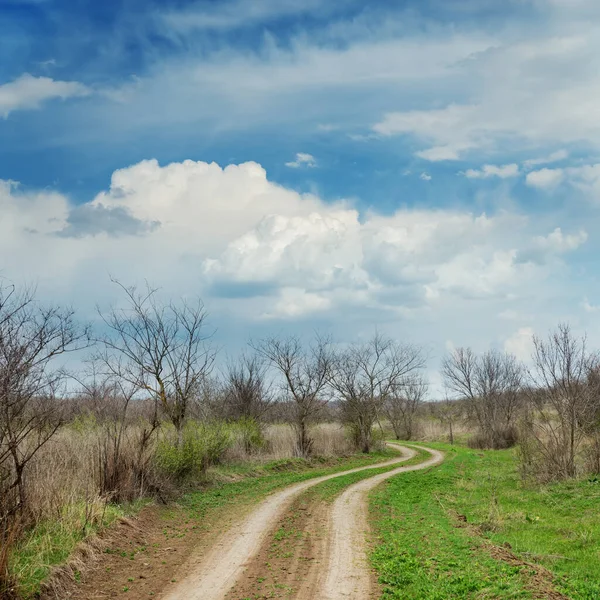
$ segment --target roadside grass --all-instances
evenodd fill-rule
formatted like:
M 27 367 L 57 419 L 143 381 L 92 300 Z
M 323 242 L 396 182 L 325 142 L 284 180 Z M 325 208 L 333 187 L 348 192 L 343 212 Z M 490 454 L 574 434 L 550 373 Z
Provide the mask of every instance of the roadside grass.
M 432 443 L 426 445 L 446 451 L 446 461 L 439 466 L 426 471 L 410 472 L 389 480 L 372 492 L 370 506 L 375 539 L 371 557 L 384 588 L 383 599 L 510 598 L 547 598 L 557 591 L 570 598 L 590 600 L 600 598 L 600 480 L 585 479 L 541 486 L 526 485 L 521 481 L 514 451 L 478 451 L 460 447 Z M 541 565 L 552 573 L 545 573 L 534 565 Z
M 319 476 L 386 461 L 399 455 L 397 451 L 386 449 L 368 455 L 358 454 L 342 457 L 317 457 L 311 460 L 297 459 L 281 459 L 266 463 L 243 463 L 222 465 L 211 470 L 207 481 L 200 483 L 198 489 L 187 493 L 180 497 L 177 502 L 166 506 L 161 511 L 166 523 L 181 520 L 182 516 L 195 523 L 193 527 L 201 530 L 213 527 L 220 514 L 233 508 L 240 509 L 251 506 L 276 489 Z M 113 523 L 123 517 L 133 516 L 152 501 L 147 499 L 128 504 L 107 504 L 97 499 L 88 503 L 81 503 L 69 506 L 58 518 L 44 520 L 25 534 L 10 557 L 11 570 L 16 576 L 18 593 L 26 600 L 36 597 L 44 580 L 48 577 L 54 568 L 67 562 L 77 545 L 87 538 L 105 530 Z M 172 535 L 185 535 L 185 528 L 175 527 Z

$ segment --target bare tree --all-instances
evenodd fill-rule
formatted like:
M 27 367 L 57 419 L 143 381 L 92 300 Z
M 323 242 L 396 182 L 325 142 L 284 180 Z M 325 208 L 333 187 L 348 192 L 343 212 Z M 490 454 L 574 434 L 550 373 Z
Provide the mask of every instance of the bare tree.
M 120 379 L 152 397 L 157 408 L 161 408 L 174 425 L 180 440 L 191 403 L 199 397 L 202 383 L 212 369 L 216 352 L 208 343 L 211 336 L 206 330 L 206 313 L 202 302 L 199 298 L 191 302 L 182 299 L 178 304 L 173 303 L 163 304 L 158 298 L 157 290 L 147 285 L 143 292 L 134 287 L 126 287 L 115 281 L 125 294 L 127 305 L 125 309 L 112 308 L 108 313 L 99 312 L 109 332 L 102 340 L 104 348 L 98 356 L 105 364 L 109 374 Z
M 523 383 L 524 371 L 522 366 L 513 355 L 496 351 L 489 351 L 478 357 L 471 349 L 458 348 L 444 359 L 442 373 L 447 388 L 467 401 L 472 416 L 479 428 L 482 445 L 492 448 L 501 448 L 511 444 L 514 437 L 512 431 L 520 401 Z
M 428 384 L 421 374 L 409 377 L 389 392 L 383 403 L 383 413 L 390 423 L 397 440 L 411 440 L 414 434 L 414 420 L 418 410 L 427 394 Z
M 296 435 L 296 452 L 298 456 L 309 457 L 312 451 L 313 441 L 309 432 L 310 425 L 318 416 L 327 401 L 325 394 L 332 367 L 332 359 L 328 340 L 319 337 L 308 347 L 304 346 L 296 336 L 283 339 L 271 337 L 257 343 L 253 346 L 278 372 L 282 378 L 282 387 L 287 401 L 291 401 L 292 410 L 291 419 Z
M 273 402 L 273 396 L 270 383 L 267 377 L 268 366 L 262 356 L 256 353 L 252 354 L 245 353 L 235 361 L 229 361 L 225 375 L 225 381 L 223 397 L 227 417 L 233 419 L 252 419 L 258 424 L 262 423 Z
M 444 400 L 437 402 L 435 402 L 430 405 L 431 413 L 440 420 L 441 424 L 448 427 L 448 440 L 450 444 L 454 444 L 455 425 L 462 415 L 463 411 L 460 401 L 450 399 L 446 393 Z
M 7 531 L 8 522 L 18 513 L 25 517 L 28 509 L 27 498 L 26 469 L 33 457 L 54 435 L 64 420 L 56 394 L 68 376 L 57 364 L 56 360 L 61 355 L 81 349 L 89 344 L 89 331 L 76 323 L 73 310 L 68 308 L 40 306 L 36 301 L 32 290 L 17 291 L 14 286 L 2 286 L 0 290 L 0 536 Z
M 400 344 L 377 333 L 366 343 L 353 345 L 337 353 L 334 360 L 329 383 L 339 397 L 343 417 L 352 429 L 357 446 L 364 452 L 369 452 L 372 444 L 373 426 L 387 400 L 408 383 L 406 378 L 424 366 L 424 358 L 420 348 L 407 344 Z
M 600 379 L 596 376 L 600 363 L 598 355 L 588 350 L 586 337 L 576 338 L 568 325 L 562 324 L 545 339 L 534 337 L 533 367 L 530 373 L 531 383 L 528 394 L 533 411 L 527 420 L 528 432 L 534 445 L 533 451 L 539 453 L 537 468 L 544 467 L 546 478 L 563 478 L 575 476 L 577 469 L 577 455 L 586 434 L 595 428 L 600 394 Z M 525 454 L 531 448 L 524 445 Z

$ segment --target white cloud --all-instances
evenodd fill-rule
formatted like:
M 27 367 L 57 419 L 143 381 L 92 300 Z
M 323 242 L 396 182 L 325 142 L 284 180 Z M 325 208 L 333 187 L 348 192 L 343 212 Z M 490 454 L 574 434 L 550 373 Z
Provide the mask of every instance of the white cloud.
M 587 197 L 595 202 L 600 202 L 600 163 L 574 167 L 551 169 L 546 168 L 528 173 L 526 179 L 526 183 L 531 186 L 550 191 L 557 187 L 561 183 L 565 182 L 577 189 Z
M 313 168 L 317 166 L 316 158 L 310 154 L 306 153 L 297 153 L 294 161 L 286 162 L 285 165 L 291 168 L 297 168 L 304 167 Z
M 81 206 L 74 206 L 63 194 L 22 190 L 9 183 L 0 184 L 0 256 L 11 256 L 0 274 L 5 278 L 38 282 L 40 291 L 47 299 L 76 304 L 83 316 L 94 318 L 93 306 L 114 300 L 108 274 L 128 283 L 148 281 L 163 287 L 170 296 L 200 292 L 220 333 L 227 330 L 238 340 L 287 327 L 308 331 L 317 326 L 337 328 L 337 334 L 345 340 L 383 325 L 388 332 L 439 348 L 449 338 L 464 346 L 501 338 L 506 322 L 496 317 L 501 311 L 538 312 L 551 319 L 553 312 L 537 310 L 544 299 L 556 297 L 558 289 L 567 289 L 563 256 L 584 241 L 583 233 L 552 231 L 524 216 L 504 212 L 488 215 L 459 210 L 401 208 L 390 214 L 360 212 L 349 202 L 328 203 L 313 195 L 298 193 L 269 181 L 263 168 L 254 162 L 227 166 L 190 161 L 161 166 L 153 159 L 113 172 L 109 188 Z M 523 260 L 522 254 L 535 251 L 537 260 Z M 574 289 L 578 305 L 583 293 Z
M 587 241 L 588 237 L 587 233 L 582 230 L 574 234 L 563 234 L 562 229 L 558 226 L 555 230 L 546 236 L 537 236 L 534 240 L 534 244 L 541 250 L 552 253 L 562 253 L 575 250 Z
M 544 164 L 548 164 L 565 160 L 569 156 L 567 150 L 558 150 L 546 156 L 538 158 L 525 160 L 523 163 L 524 167 L 527 169 Z
M 424 181 L 430 181 L 432 180 L 432 176 L 425 172 L 424 172 L 420 174 L 420 179 Z
M 465 177 L 473 179 L 484 179 L 492 177 L 497 177 L 503 179 L 519 176 L 519 166 L 516 164 L 508 164 L 503 166 L 489 165 L 484 165 L 481 170 L 468 169 L 465 173 Z
M 529 362 L 531 358 L 533 349 L 533 341 L 534 331 L 532 327 L 521 327 L 514 334 L 507 339 L 504 344 L 504 350 L 522 361 Z
M 564 169 L 552 169 L 544 168 L 537 171 L 533 171 L 527 174 L 526 179 L 526 184 L 529 186 L 545 190 L 552 190 L 564 180 Z
M 0 116 L 6 117 L 15 110 L 34 109 L 39 107 L 43 102 L 53 99 L 63 99 L 88 95 L 91 91 L 85 86 L 76 82 L 57 81 L 47 77 L 34 77 L 29 74 L 23 74 L 14 81 L 0 85 Z
M 600 92 L 600 81 L 596 75 L 600 66 L 600 38 L 596 19 L 582 20 L 568 12 L 545 10 L 545 26 L 538 29 L 534 35 L 514 28 L 505 29 L 487 50 L 472 54 L 470 58 L 447 69 L 447 85 L 435 87 L 435 93 L 423 94 L 421 104 L 429 107 L 416 110 L 399 109 L 386 112 L 372 128 L 381 135 L 409 135 L 415 137 L 423 147 L 415 152 L 418 156 L 432 160 L 449 160 L 462 158 L 470 152 L 485 153 L 499 149 L 511 150 L 517 147 L 536 149 L 550 146 L 586 143 L 600 147 L 600 108 L 594 100 Z M 550 163 L 563 159 L 564 150 L 548 156 Z M 530 165 L 542 164 L 534 159 Z
M 582 306 L 585 312 L 590 313 L 596 313 L 600 311 L 600 306 L 591 304 L 588 299 L 589 298 L 585 297 L 582 302 Z

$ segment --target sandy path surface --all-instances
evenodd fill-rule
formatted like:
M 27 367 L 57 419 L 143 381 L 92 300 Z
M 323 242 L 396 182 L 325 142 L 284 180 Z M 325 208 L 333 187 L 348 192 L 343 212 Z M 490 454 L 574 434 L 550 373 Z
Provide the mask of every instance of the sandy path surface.
M 368 492 L 387 479 L 404 472 L 420 470 L 439 464 L 443 459 L 443 453 L 428 448 L 420 447 L 432 455 L 429 459 L 416 465 L 402 467 L 365 479 L 348 487 L 333 503 L 327 523 L 327 554 L 324 564 L 320 566 L 316 579 L 307 586 L 301 586 L 296 598 L 304 600 L 316 598 L 320 600 L 367 600 L 373 596 L 378 597 L 378 592 L 375 588 L 367 558 L 368 518 Z
M 390 466 L 410 459 L 416 454 L 414 450 L 400 446 L 394 446 L 403 453 L 397 458 L 384 462 L 311 479 L 291 486 L 270 495 L 254 510 L 248 516 L 225 532 L 202 558 L 196 558 L 182 569 L 186 576 L 162 598 L 166 600 L 222 600 L 240 577 L 247 565 L 258 552 L 275 524 L 297 496 L 306 490 L 324 481 L 356 472 Z M 402 471 L 394 470 L 389 473 L 385 473 L 383 478 Z M 382 481 L 381 475 L 373 478 Z M 364 551 L 364 539 L 360 545 Z

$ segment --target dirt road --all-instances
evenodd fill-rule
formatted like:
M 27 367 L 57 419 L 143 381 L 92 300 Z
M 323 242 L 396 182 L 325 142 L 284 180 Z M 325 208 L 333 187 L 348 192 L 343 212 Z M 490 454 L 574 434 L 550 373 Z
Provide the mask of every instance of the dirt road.
M 182 568 L 178 584 L 163 596 L 163 600 L 222 600 L 230 589 L 241 579 L 246 568 L 259 553 L 263 545 L 267 543 L 275 525 L 297 497 L 310 488 L 324 481 L 352 473 L 392 465 L 406 461 L 416 454 L 414 450 L 401 446 L 395 446 L 403 455 L 386 462 L 316 478 L 291 486 L 268 497 L 251 513 L 224 533 L 210 551 L 202 558 L 197 557 Z M 442 454 L 429 449 L 432 458 L 418 465 L 396 469 L 376 476 L 349 487 L 334 504 L 331 516 L 326 519 L 325 525 L 331 538 L 327 555 L 327 572 L 322 568 L 311 580 L 322 591 L 317 595 L 301 595 L 306 592 L 311 594 L 315 590 L 299 590 L 302 598 L 369 598 L 362 593 L 369 585 L 369 575 L 365 560 L 366 508 L 366 492 L 385 479 L 406 470 L 425 468 L 442 461 Z M 352 528 L 358 528 L 359 532 L 353 532 Z M 352 563 L 348 563 L 350 551 Z
M 368 512 L 367 500 L 368 492 L 387 479 L 404 472 L 423 469 L 440 463 L 443 459 L 443 453 L 428 449 L 432 457 L 417 465 L 402 467 L 368 478 L 348 487 L 334 502 L 327 522 L 328 530 L 328 554 L 325 568 L 320 569 L 316 594 L 306 595 L 302 589 L 297 597 L 302 599 L 339 600 L 343 599 L 366 600 L 372 597 L 373 587 L 367 558 Z

